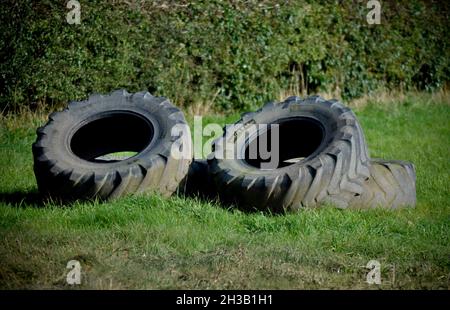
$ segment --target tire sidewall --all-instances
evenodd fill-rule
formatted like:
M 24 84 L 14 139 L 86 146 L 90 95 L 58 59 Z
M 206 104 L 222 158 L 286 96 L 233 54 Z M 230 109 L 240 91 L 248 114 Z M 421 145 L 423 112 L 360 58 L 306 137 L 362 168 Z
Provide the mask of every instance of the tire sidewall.
M 319 123 L 322 129 L 323 136 L 320 144 L 315 151 L 305 158 L 296 163 L 283 167 L 275 169 L 261 169 L 251 166 L 243 159 L 233 158 L 235 159 L 220 159 L 214 158 L 213 161 L 221 161 L 222 167 L 234 170 L 239 174 L 244 174 L 249 177 L 272 176 L 276 176 L 282 174 L 295 175 L 300 167 L 306 165 L 310 164 L 315 161 L 332 146 L 334 141 L 338 139 L 338 132 L 339 120 L 334 110 L 319 103 L 317 104 L 311 104 L 291 105 L 285 109 L 281 104 L 276 106 L 272 110 L 258 112 L 249 120 L 243 124 L 243 129 L 247 128 L 255 124 L 273 124 L 284 119 L 293 119 L 298 118 L 307 119 L 311 119 Z M 230 139 L 235 139 L 235 132 L 238 136 L 245 134 L 245 130 L 234 131 L 229 132 L 227 141 L 232 143 Z M 244 142 L 235 146 L 240 153 L 248 144 L 248 139 L 236 139 L 236 141 Z M 295 143 L 301 143 L 301 141 L 295 141 Z M 225 139 L 224 135 L 221 139 Z
M 57 130 L 54 131 L 54 135 L 50 135 L 48 143 L 52 145 L 53 151 L 54 159 L 72 166 L 76 169 L 103 171 L 113 170 L 138 163 L 144 158 L 156 153 L 164 147 L 165 142 L 171 140 L 170 134 L 171 134 L 166 117 L 160 113 L 150 112 L 141 104 L 137 104 L 133 106 L 129 106 L 117 104 L 88 104 L 78 113 L 71 113 L 69 117 L 62 122 L 58 122 L 49 126 L 58 126 Z M 153 126 L 153 137 L 149 144 L 140 152 L 134 156 L 121 161 L 108 163 L 97 163 L 86 160 L 79 157 L 72 152 L 70 145 L 71 139 L 76 132 L 78 130 L 90 122 L 115 114 L 121 113 L 130 113 L 142 118 Z

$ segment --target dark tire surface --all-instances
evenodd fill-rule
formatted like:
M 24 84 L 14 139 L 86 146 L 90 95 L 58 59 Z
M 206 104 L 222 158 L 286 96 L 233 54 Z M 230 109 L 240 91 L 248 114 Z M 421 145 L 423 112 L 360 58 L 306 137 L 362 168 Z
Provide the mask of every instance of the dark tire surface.
M 191 139 L 171 134 L 174 126 L 182 127 L 187 126 L 183 113 L 163 97 L 155 97 L 147 92 L 129 94 L 124 89 L 107 95 L 91 95 L 87 101 L 71 102 L 64 111 L 52 113 L 47 124 L 37 130 L 37 139 L 33 146 L 34 170 L 39 190 L 42 194 L 53 196 L 64 200 L 97 198 L 110 199 L 133 193 L 158 192 L 166 196 L 171 195 L 188 172 L 191 156 L 173 158 L 171 148 L 191 148 Z M 112 160 L 105 155 L 124 151 L 133 152 L 134 156 L 121 160 Z
M 180 184 L 178 191 L 179 194 L 190 197 L 197 197 L 211 200 L 216 198 L 217 192 L 210 174 L 208 164 L 206 160 L 193 160 L 189 168 L 188 173 Z
M 395 209 L 401 207 L 414 207 L 416 203 L 416 184 L 415 186 L 416 176 L 415 169 L 413 164 L 405 161 L 395 160 L 372 159 L 370 169 L 370 177 L 363 183 L 364 190 L 362 195 L 357 197 L 350 203 L 352 207 L 361 208 L 374 208 L 378 207 Z
M 294 211 L 304 207 L 314 207 L 320 204 L 329 202 L 341 208 L 349 207 L 354 198 L 362 195 L 364 182 L 369 176 L 370 161 L 363 133 L 354 113 L 336 100 L 325 100 L 315 95 L 303 100 L 297 97 L 291 97 L 278 104 L 269 103 L 256 112 L 244 114 L 237 124 L 242 124 L 244 128 L 253 124 L 280 124 L 280 138 L 287 142 L 280 142 L 280 150 L 285 148 L 289 151 L 297 147 L 300 161 L 271 170 L 260 169 L 246 159 L 228 158 L 222 159 L 214 157 L 208 159 L 209 168 L 221 199 L 247 210 L 269 210 L 273 212 Z M 215 142 L 214 147 L 219 153 L 223 151 L 222 146 L 224 142 L 239 143 L 240 139 L 235 140 L 244 130 L 230 132 L 227 128 L 229 135 L 228 141 L 225 135 Z M 290 130 L 283 134 L 282 126 L 299 126 L 297 130 Z M 313 141 L 313 136 L 320 137 L 318 127 L 323 132 L 319 141 Z M 237 149 L 247 147 L 244 145 L 236 145 Z M 289 119 L 293 119 L 293 125 L 289 125 Z M 317 125 L 304 124 L 312 121 Z

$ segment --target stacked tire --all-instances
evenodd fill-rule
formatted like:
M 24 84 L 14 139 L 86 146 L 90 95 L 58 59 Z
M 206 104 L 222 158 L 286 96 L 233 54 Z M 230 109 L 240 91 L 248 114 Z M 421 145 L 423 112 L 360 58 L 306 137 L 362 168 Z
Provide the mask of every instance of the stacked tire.
M 156 97 L 147 92 L 131 93 L 122 90 L 106 95 L 91 95 L 87 101 L 71 102 L 65 110 L 51 114 L 46 125 L 37 130 L 37 141 L 33 144 L 34 168 L 39 191 L 43 194 L 63 200 L 86 199 L 112 199 L 130 194 L 157 192 L 167 197 L 176 192 L 208 198 L 219 197 L 224 203 L 235 205 L 243 209 L 276 212 L 294 211 L 328 204 L 343 208 L 368 208 L 379 207 L 394 208 L 416 205 L 414 165 L 407 162 L 370 159 L 363 131 L 354 113 L 338 101 L 314 96 L 305 99 L 290 97 L 279 103 L 269 103 L 257 111 L 244 114 L 236 124 L 226 127 L 223 136 L 213 143 L 213 152 L 206 161 L 192 161 L 192 143 L 188 126 L 182 112 L 163 97 Z M 276 161 L 261 155 L 263 139 L 270 141 L 271 154 L 276 154 Z M 132 154 L 124 158 L 120 157 L 123 152 Z
M 245 127 L 257 124 L 277 124 L 279 128 L 279 161 L 295 156 L 298 160 L 292 163 L 288 160 L 271 170 L 261 169 L 258 165 L 262 160 L 249 159 L 247 155 L 240 158 L 229 158 L 213 156 L 209 159 L 209 170 L 214 181 L 221 200 L 248 210 L 258 210 L 274 212 L 295 211 L 307 207 L 314 207 L 329 204 L 342 208 L 368 208 L 377 207 L 396 208 L 402 206 L 414 206 L 416 201 L 415 188 L 415 167 L 410 163 L 398 161 L 370 160 L 369 154 L 362 129 L 354 113 L 336 100 L 325 100 L 317 95 L 303 100 L 298 97 L 291 97 L 278 104 L 269 103 L 256 112 L 244 114 L 237 123 L 241 125 L 225 129 L 224 135 L 215 142 L 215 154 L 227 153 L 223 146 L 232 145 L 236 150 L 249 148 L 252 143 L 252 138 L 239 139 L 239 136 L 246 132 Z
M 393 160 L 372 159 L 370 169 L 370 177 L 364 181 L 362 195 L 357 197 L 350 202 L 350 205 L 361 208 L 372 208 L 379 207 L 398 208 L 404 206 L 415 206 L 416 202 L 416 192 L 415 181 L 416 177 L 414 165 L 405 161 Z

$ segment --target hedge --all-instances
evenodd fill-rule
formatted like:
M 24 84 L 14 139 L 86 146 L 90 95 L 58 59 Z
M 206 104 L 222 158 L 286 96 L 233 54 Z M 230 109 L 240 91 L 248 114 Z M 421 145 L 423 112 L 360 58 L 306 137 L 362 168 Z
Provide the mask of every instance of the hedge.
M 1 22 L 0 109 L 5 110 L 16 110 L 24 106 L 56 105 L 75 99 L 81 99 L 93 92 L 108 92 L 117 88 L 125 88 L 131 91 L 147 89 L 155 94 L 167 96 L 178 104 L 186 106 L 195 103 L 213 103 L 216 108 L 224 110 L 250 108 L 277 97 L 282 91 L 309 94 L 321 91 L 336 93 L 348 100 L 380 89 L 414 89 L 431 90 L 442 87 L 450 78 L 450 36 L 449 9 L 446 1 L 421 1 L 417 0 L 381 1 L 381 25 L 369 25 L 366 20 L 368 1 L 275 1 L 271 0 L 261 1 L 195 1 L 81 0 L 81 25 L 68 24 L 66 20 L 66 1 L 2 0 L 0 6 Z

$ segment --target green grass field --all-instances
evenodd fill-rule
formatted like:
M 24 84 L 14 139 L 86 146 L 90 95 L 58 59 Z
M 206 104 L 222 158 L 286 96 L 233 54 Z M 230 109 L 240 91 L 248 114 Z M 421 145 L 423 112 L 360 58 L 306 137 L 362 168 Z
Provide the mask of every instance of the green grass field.
M 95 202 L 75 203 L 69 206 L 61 206 L 39 200 L 32 168 L 31 144 L 35 141 L 35 128 L 45 120 L 28 115 L 1 117 L 0 129 L 0 289 L 23 288 L 69 288 L 65 280 L 67 262 L 72 259 L 80 260 L 82 269 L 82 283 L 78 288 L 115 289 L 301 289 L 305 288 L 360 289 L 414 289 L 425 288 L 450 289 L 450 161 L 450 102 L 447 96 L 435 101 L 431 95 L 410 96 L 403 97 L 402 102 L 377 105 L 369 104 L 356 110 L 365 132 L 372 157 L 409 160 L 417 166 L 417 208 L 398 210 L 340 210 L 331 207 L 306 210 L 296 214 L 272 216 L 265 214 L 248 214 L 224 208 L 218 203 L 189 198 L 129 197 L 107 203 Z M 381 263 L 381 286 L 366 284 L 366 264 L 373 258 Z M 208 121 L 230 122 L 237 119 L 238 115 L 209 117 Z

